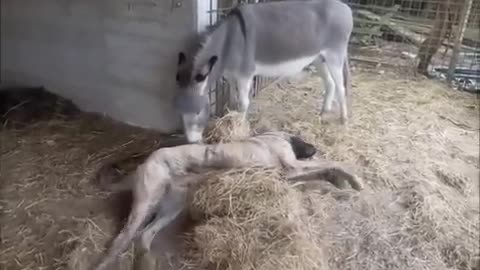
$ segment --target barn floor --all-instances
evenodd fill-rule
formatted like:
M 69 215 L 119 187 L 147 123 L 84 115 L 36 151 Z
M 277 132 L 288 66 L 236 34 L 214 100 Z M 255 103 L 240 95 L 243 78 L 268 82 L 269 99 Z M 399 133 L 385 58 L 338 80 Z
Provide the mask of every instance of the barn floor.
M 297 133 L 318 146 L 323 157 L 350 162 L 358 166 L 360 174 L 367 184 L 367 193 L 401 189 L 412 183 L 427 182 L 435 186 L 437 191 L 456 195 L 467 206 L 463 214 L 478 231 L 479 195 L 479 114 L 478 97 L 472 94 L 450 91 L 440 84 L 424 79 L 406 79 L 388 72 L 372 73 L 357 71 L 353 79 L 353 114 L 348 127 L 341 127 L 333 123 L 322 123 L 318 116 L 322 94 L 321 80 L 314 75 L 303 81 L 267 88 L 260 94 L 253 107 L 252 122 L 255 127 L 279 128 Z M 88 264 L 117 231 L 128 207 L 129 198 L 103 192 L 91 181 L 97 169 L 106 162 L 137 152 L 143 152 L 171 139 L 162 137 L 154 133 L 89 116 L 70 121 L 55 120 L 37 123 L 22 129 L 5 129 L 0 132 L 1 153 L 0 168 L 0 269 L 87 269 Z M 461 240 L 478 247 L 478 233 Z M 131 252 L 124 256 L 125 261 L 131 261 Z M 131 269 L 125 263 L 120 269 Z

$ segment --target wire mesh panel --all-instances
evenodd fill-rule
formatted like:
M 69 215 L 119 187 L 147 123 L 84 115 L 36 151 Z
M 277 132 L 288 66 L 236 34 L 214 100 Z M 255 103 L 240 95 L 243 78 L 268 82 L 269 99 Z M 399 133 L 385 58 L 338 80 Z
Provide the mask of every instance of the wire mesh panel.
M 351 41 L 352 58 L 357 61 L 377 65 L 390 66 L 398 68 L 404 72 L 434 76 L 451 81 L 466 90 L 480 90 L 479 79 L 480 61 L 480 1 L 468 0 L 347 0 L 347 4 L 351 6 L 354 13 L 354 31 Z
M 413 75 L 421 74 L 435 77 L 452 82 L 454 86 L 471 91 L 480 91 L 480 1 L 476 0 L 342 0 L 352 8 L 354 19 L 354 29 L 350 43 L 350 57 L 353 62 L 374 68 L 380 66 L 394 68 L 400 73 Z M 212 90 L 211 96 L 216 98 L 211 110 L 217 115 L 223 115 L 225 105 L 229 104 L 230 96 L 236 92 L 223 78 Z M 283 0 L 253 0 L 248 1 L 230 0 L 209 0 L 216 1 L 216 8 L 209 11 L 212 25 L 216 20 L 222 19 L 233 7 L 240 4 Z M 251 93 L 252 97 L 269 84 L 273 82 L 275 78 L 255 77 Z

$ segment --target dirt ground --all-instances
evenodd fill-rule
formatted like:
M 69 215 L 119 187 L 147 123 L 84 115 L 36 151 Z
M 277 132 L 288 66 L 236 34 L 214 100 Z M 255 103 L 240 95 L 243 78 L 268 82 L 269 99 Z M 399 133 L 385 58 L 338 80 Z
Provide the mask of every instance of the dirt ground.
M 251 119 L 254 127 L 282 129 L 298 134 L 319 147 L 321 157 L 354 163 L 368 187 L 363 193 L 374 193 L 405 188 L 414 180 L 419 184 L 425 182 L 456 195 L 467 205 L 458 210 L 454 204 L 449 209 L 438 209 L 448 214 L 456 211 L 470 221 L 469 225 L 478 230 L 479 194 L 479 114 L 478 97 L 472 94 L 453 91 L 431 80 L 407 78 L 388 72 L 367 72 L 356 70 L 353 79 L 353 113 L 347 128 L 334 124 L 335 114 L 330 123 L 321 122 L 318 115 L 323 95 L 321 79 L 314 75 L 306 79 L 265 89 L 253 104 Z M 87 116 L 67 121 L 57 120 L 36 123 L 25 128 L 7 129 L 0 131 L 1 154 L 0 167 L 0 270 L 25 269 L 87 269 L 84 262 L 94 259 L 118 230 L 127 211 L 130 200 L 128 195 L 113 195 L 100 190 L 92 180 L 98 168 L 107 162 L 135 153 L 149 151 L 175 139 L 92 116 Z M 478 249 L 478 234 L 459 240 Z M 131 252 L 124 255 L 124 262 L 132 261 Z M 127 265 L 120 269 L 131 269 Z

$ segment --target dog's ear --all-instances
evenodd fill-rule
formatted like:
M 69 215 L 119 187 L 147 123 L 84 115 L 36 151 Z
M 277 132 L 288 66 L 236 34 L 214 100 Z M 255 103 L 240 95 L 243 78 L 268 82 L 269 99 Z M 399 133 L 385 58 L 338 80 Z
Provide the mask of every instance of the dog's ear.
M 186 56 L 184 52 L 179 52 L 178 57 L 178 63 L 176 64 L 181 65 L 186 61 Z

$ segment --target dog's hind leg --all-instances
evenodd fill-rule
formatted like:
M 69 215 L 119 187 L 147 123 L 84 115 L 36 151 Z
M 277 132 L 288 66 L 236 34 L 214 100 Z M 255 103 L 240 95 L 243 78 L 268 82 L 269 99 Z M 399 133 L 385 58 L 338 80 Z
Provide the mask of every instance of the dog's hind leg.
M 151 243 L 157 233 L 167 226 L 176 219 L 183 210 L 186 209 L 186 192 L 178 192 L 171 190 L 162 200 L 158 206 L 157 213 L 153 221 L 148 224 L 144 230 L 142 230 L 140 238 L 141 247 L 146 251 L 150 251 Z
M 138 231 L 142 226 L 145 220 L 148 216 L 151 210 L 151 206 L 150 202 L 146 200 L 135 198 L 131 213 L 130 214 L 127 223 L 122 231 L 114 240 L 110 247 L 108 252 L 100 263 L 95 269 L 100 270 L 108 269 L 111 263 L 115 261 L 118 255 L 119 255 L 127 249 L 129 245 L 138 234 Z
M 126 250 L 134 239 L 138 236 L 139 230 L 143 228 L 148 217 L 150 217 L 153 209 L 162 199 L 164 195 L 168 193 L 171 186 L 162 179 L 155 178 L 156 183 L 152 181 L 144 171 L 140 171 L 142 176 L 143 177 L 138 179 L 133 190 L 133 203 L 131 212 L 124 228 L 114 240 L 109 249 L 108 252 L 100 263 L 95 269 L 98 270 L 103 270 L 108 269 L 109 265 L 117 259 L 117 256 Z

